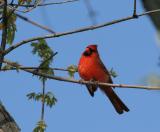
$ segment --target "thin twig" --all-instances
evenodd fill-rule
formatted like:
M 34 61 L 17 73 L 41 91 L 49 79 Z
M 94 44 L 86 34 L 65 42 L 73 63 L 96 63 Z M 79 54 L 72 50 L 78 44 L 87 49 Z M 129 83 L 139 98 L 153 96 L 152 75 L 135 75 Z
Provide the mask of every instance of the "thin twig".
M 7 14 L 7 18 L 8 20 L 17 9 L 19 5 L 18 3 L 14 8 L 12 7 L 7 6 L 9 10 L 10 8 L 11 12 L 10 10 L 9 14 Z M 3 15 L 0 19 L 0 21 L 3 17 Z
M 138 17 L 144 16 L 145 15 L 152 14 L 158 12 L 160 12 L 160 9 L 154 9 L 156 10 L 147 11 L 138 15 Z
M 26 17 L 16 13 L 17 16 L 21 19 L 29 23 L 33 24 L 33 25 L 45 30 L 53 34 L 55 33 L 53 30 L 45 26 L 39 24 L 31 20 Z
M 41 115 L 41 121 L 44 121 L 44 117 L 45 105 L 45 79 L 43 77 L 42 84 L 42 102 Z
M 38 67 L 21 67 L 21 69 L 25 70 L 26 69 L 39 70 L 43 70 L 48 69 L 48 68 Z M 53 70 L 64 71 L 70 71 L 68 69 L 60 68 L 56 68 L 48 67 L 50 68 L 49 69 Z M 2 68 L 0 71 L 4 71 L 17 70 L 17 68 L 13 67 L 9 68 L 10 69 L 6 68 Z
M 46 35 L 44 36 L 40 36 L 24 40 L 8 48 L 5 52 L 5 54 L 7 54 L 13 50 L 19 47 L 20 46 L 25 44 L 36 40 L 43 39 L 52 38 L 59 37 L 67 35 L 72 35 L 70 34 L 78 33 L 86 31 L 93 30 L 104 27 L 108 26 L 122 22 L 133 19 L 135 19 L 135 17 L 133 16 L 130 16 L 123 18 L 111 21 L 112 22 L 108 22 L 101 24 L 93 26 L 89 26 L 87 27 L 81 28 L 74 30 L 66 32 L 59 33 Z M 149 14 L 153 13 L 160 12 L 160 9 L 156 9 L 158 10 L 154 10 L 142 13 L 137 15 L 139 17 Z
M 36 8 L 40 3 L 41 5 L 41 0 L 37 0 L 33 6 L 32 7 L 25 10 L 19 10 L 19 9 L 12 6 L 10 6 L 12 9 L 17 11 L 18 12 L 26 13 L 31 11 Z M 18 6 L 21 4 L 17 4 L 15 6 L 19 5 Z M 13 5 L 13 4 L 12 3 L 12 5 Z
M 16 67 L 18 66 L 19 69 L 33 74 L 36 75 L 50 79 L 61 81 L 74 83 L 81 84 L 87 84 L 101 86 L 109 86 L 113 87 L 126 88 L 142 89 L 149 90 L 160 90 L 160 86 L 148 86 L 134 85 L 118 84 L 103 83 L 99 82 L 93 82 L 89 81 L 77 80 L 70 78 L 66 78 L 53 75 L 46 74 L 41 72 L 36 72 L 35 70 L 27 69 L 21 69 L 21 67 L 23 66 L 19 65 L 16 66 L 15 63 L 5 59 L 4 61 L 3 59 L 3 62 L 14 67 Z
M 58 54 L 58 52 L 55 52 L 55 53 L 45 60 L 38 66 L 41 67 L 48 61 L 51 60 L 54 56 Z
M 84 0 L 85 3 L 84 3 L 87 9 L 89 17 L 92 23 L 92 25 L 96 25 L 97 23 L 96 17 L 96 13 L 93 8 L 91 4 L 91 1 L 89 0 Z
M 133 13 L 133 17 L 137 18 L 137 2 L 138 1 L 134 0 L 134 6 Z
M 78 1 L 80 0 L 64 0 L 66 1 L 56 2 L 47 3 L 36 5 L 39 6 L 48 6 L 53 5 L 62 4 L 74 2 Z M 25 7 L 34 7 L 34 5 L 20 5 L 18 6 Z M 14 6 L 19 4 L 10 4 L 10 6 Z

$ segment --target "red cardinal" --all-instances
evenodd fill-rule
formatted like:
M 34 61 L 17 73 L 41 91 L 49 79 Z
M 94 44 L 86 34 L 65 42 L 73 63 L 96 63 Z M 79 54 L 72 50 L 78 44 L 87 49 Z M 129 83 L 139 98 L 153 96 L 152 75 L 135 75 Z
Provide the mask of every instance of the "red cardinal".
M 79 74 L 81 78 L 87 81 L 96 81 L 108 83 L 113 83 L 110 75 L 108 71 L 102 62 L 99 56 L 98 50 L 97 49 L 97 45 L 90 45 L 88 46 L 87 46 L 84 52 L 83 52 L 79 62 L 78 69 Z M 106 95 L 109 99 L 113 105 L 116 111 L 120 114 L 124 113 L 122 112 L 124 111 L 128 112 L 129 110 L 127 107 L 121 100 L 113 90 L 112 87 L 108 86 L 99 86 L 99 87 Z M 97 86 L 90 85 L 86 85 L 87 88 L 89 92 L 92 97 L 94 96 L 94 92 L 97 90 Z

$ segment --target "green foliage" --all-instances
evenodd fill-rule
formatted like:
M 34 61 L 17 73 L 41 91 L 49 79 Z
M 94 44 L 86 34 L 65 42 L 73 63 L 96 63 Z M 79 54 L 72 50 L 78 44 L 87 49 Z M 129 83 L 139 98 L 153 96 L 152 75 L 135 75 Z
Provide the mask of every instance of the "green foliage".
M 69 76 L 73 78 L 75 73 L 79 70 L 78 69 L 76 65 L 71 65 L 67 67 L 68 72 Z
M 58 52 L 54 53 L 52 50 L 48 45 L 46 41 L 43 39 L 37 41 L 32 43 L 31 45 L 33 48 L 32 53 L 38 55 L 40 57 L 40 61 L 39 68 L 37 71 L 43 73 L 53 75 L 54 73 L 53 69 L 50 68 L 50 66 L 53 60 L 53 58 L 57 53 Z M 43 92 L 39 93 L 34 93 L 34 92 L 27 94 L 28 99 L 31 100 L 31 99 L 37 101 L 41 101 L 42 104 L 46 104 L 45 105 L 50 107 L 51 108 L 57 101 L 57 100 L 52 93 L 53 92 L 49 92 L 45 93 L 45 83 L 47 78 L 43 77 L 39 77 L 39 78 L 42 82 L 43 86 Z M 46 123 L 45 125 L 44 121 L 39 121 L 41 122 L 38 122 L 37 126 L 34 130 L 34 132 L 44 132 L 46 127 Z M 44 109 L 44 107 L 41 108 Z M 43 115 L 42 112 L 41 114 Z
M 16 29 L 16 25 L 13 23 L 9 25 L 8 24 L 7 33 L 7 43 L 11 45 L 13 43 L 15 36 Z
M 18 73 L 19 72 L 20 66 L 17 62 L 13 63 L 12 62 L 12 66 L 7 64 L 2 67 L 2 69 L 7 70 L 15 69 Z
M 25 4 L 29 5 L 32 1 L 33 0 L 18 0 L 18 3 L 21 4 Z
M 36 93 L 32 92 L 32 93 L 27 94 L 28 99 L 31 100 L 32 99 L 36 101 L 42 100 L 43 95 L 40 93 Z
M 17 19 L 16 14 L 15 14 L 11 11 L 13 10 L 7 9 L 7 15 L 8 19 L 7 28 L 7 42 L 8 44 L 12 44 L 15 37 L 16 27 L 16 23 L 15 25 L 16 21 L 16 17 Z
M 51 108 L 54 104 L 55 106 L 55 104 L 57 101 L 57 100 L 54 96 L 52 92 L 47 92 L 44 96 L 44 103 Z M 41 93 L 37 93 L 33 92 L 28 94 L 27 95 L 28 99 L 31 100 L 31 99 L 37 101 L 42 101 L 43 99 L 43 94 Z
M 39 40 L 37 42 L 33 42 L 31 45 L 33 48 L 32 53 L 35 54 L 36 54 L 41 58 L 40 62 L 41 62 L 39 66 L 40 70 L 39 70 L 40 72 L 52 75 L 54 74 L 54 72 L 51 68 L 50 70 L 50 66 L 53 60 L 54 53 L 50 47 L 48 46 L 47 42 L 43 39 Z M 40 77 L 41 80 L 45 79 L 43 78 L 45 77 Z
M 42 121 L 40 121 L 37 123 L 37 127 L 35 128 L 34 128 L 33 132 L 44 132 L 45 131 L 47 126 L 44 121 L 40 120 Z
M 52 49 L 48 46 L 47 42 L 43 39 L 39 39 L 41 40 L 38 40 L 38 42 L 34 42 L 30 45 L 33 46 L 33 51 L 32 49 L 33 54 L 38 54 L 38 56 L 40 56 L 43 60 L 48 59 L 52 54 L 53 56 L 53 53 Z
M 7 65 L 4 65 L 2 69 L 9 70 L 13 69 L 14 67 L 10 65 L 6 64 Z
M 17 18 L 15 13 L 13 13 L 13 11 L 9 8 L 7 8 L 7 43 L 11 45 L 12 44 L 15 37 L 16 27 L 16 18 Z M 5 28 L 3 23 L 1 21 L 0 26 L 0 30 L 3 30 L 1 29 Z M 0 11 L 1 17 L 3 13 L 3 12 L 2 8 Z
M 46 105 L 50 107 L 50 108 L 54 105 L 56 105 L 54 104 L 58 101 L 57 100 L 54 96 L 52 92 L 47 92 L 45 95 L 45 101 Z
M 111 68 L 110 72 L 109 70 L 111 76 L 115 78 L 119 75 L 113 70 L 115 69 Z

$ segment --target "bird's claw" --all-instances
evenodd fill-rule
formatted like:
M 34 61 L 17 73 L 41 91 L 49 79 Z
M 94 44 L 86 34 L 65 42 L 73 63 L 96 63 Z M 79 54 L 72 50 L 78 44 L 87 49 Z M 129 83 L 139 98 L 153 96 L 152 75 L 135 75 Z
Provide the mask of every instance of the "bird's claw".
M 99 85 L 99 81 L 94 81 L 96 80 L 92 79 L 90 80 L 89 81 L 89 85 L 95 85 L 97 88 Z M 79 82 L 81 85 L 85 83 L 82 81 L 86 81 L 84 79 L 80 79 Z
M 94 81 L 94 84 L 97 88 L 99 85 L 99 81 Z
M 93 80 L 95 79 L 92 79 L 89 81 L 90 85 L 96 85 L 94 86 L 98 87 L 98 83 L 100 82 Z
M 80 78 L 79 82 L 81 85 L 85 83 L 82 82 L 85 80 L 81 79 Z

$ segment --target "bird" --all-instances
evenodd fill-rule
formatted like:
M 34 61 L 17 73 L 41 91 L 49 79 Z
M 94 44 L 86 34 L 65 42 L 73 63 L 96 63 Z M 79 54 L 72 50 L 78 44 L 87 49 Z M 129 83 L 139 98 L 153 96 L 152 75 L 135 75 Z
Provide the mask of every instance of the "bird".
M 89 81 L 94 81 L 106 83 L 110 83 L 113 84 L 113 82 L 112 80 L 109 72 L 101 60 L 98 52 L 97 45 L 95 44 L 91 44 L 86 47 L 80 58 L 78 66 L 78 72 L 82 80 Z M 94 93 L 95 93 L 98 87 L 109 99 L 113 105 L 118 114 L 122 114 L 125 110 L 127 112 L 129 111 L 128 107 L 124 104 L 115 92 L 114 93 L 113 87 L 109 86 L 102 86 L 86 84 L 86 86 L 90 95 L 93 97 L 94 97 Z

